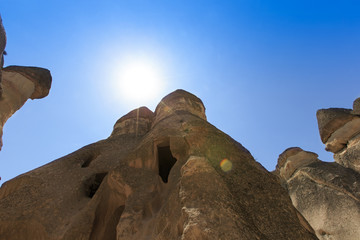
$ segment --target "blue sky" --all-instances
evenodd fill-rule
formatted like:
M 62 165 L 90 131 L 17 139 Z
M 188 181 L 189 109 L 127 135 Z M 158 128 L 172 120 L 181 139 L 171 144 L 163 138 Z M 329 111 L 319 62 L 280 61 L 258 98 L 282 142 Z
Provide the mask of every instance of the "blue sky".
M 199 1 L 175 0 L 171 1 L 119 0 L 91 1 L 0 0 L 0 10 L 8 39 L 5 65 L 37 66 L 47 68 L 52 72 L 53 84 L 49 97 L 39 100 L 29 101 L 5 124 L 3 137 L 4 145 L 0 155 L 0 174 L 2 182 L 70 153 L 86 145 L 108 137 L 116 120 L 134 108 L 145 105 L 153 110 L 162 97 L 173 90 L 181 88 L 193 93 L 202 99 L 206 107 L 208 121 L 244 145 L 261 164 L 271 171 L 275 168 L 278 155 L 288 147 L 296 146 L 318 153 L 321 160 L 332 161 L 332 154 L 325 152 L 318 133 L 315 111 L 321 108 L 338 107 L 351 108 L 353 100 L 360 96 L 360 1 L 255 1 Z M 145 101 L 132 101 L 117 97 L 123 93 L 112 85 L 116 78 L 114 72 L 119 71 L 129 58 L 144 58 L 158 66 L 162 73 L 163 84 L 156 96 Z

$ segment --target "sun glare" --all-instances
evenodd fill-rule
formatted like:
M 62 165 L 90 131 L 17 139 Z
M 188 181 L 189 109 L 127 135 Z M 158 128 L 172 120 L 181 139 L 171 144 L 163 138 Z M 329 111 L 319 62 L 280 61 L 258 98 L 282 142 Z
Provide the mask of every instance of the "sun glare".
M 114 80 L 116 85 L 114 90 L 115 90 L 118 97 L 125 101 L 129 101 L 137 103 L 146 104 L 146 101 L 150 101 L 159 96 L 162 92 L 164 85 L 163 74 L 161 74 L 160 68 L 155 63 L 144 59 L 140 60 L 136 59 L 134 60 L 129 60 L 119 65 L 116 71 L 116 75 Z

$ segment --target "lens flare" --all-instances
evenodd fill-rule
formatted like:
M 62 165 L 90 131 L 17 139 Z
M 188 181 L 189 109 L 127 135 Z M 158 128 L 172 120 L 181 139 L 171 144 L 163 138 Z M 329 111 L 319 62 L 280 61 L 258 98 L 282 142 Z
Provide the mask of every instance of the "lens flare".
M 225 158 L 226 159 L 224 159 L 220 162 L 220 166 L 223 171 L 225 172 L 229 172 L 232 168 L 232 162 L 229 160 Z

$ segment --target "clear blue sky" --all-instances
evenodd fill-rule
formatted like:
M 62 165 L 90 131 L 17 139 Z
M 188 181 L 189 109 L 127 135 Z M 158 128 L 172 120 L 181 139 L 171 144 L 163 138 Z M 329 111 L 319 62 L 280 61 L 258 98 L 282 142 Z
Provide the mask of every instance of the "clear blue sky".
M 202 99 L 206 107 L 209 122 L 244 145 L 260 163 L 269 170 L 274 170 L 279 154 L 288 147 L 295 146 L 318 153 L 321 160 L 332 161 L 332 154 L 325 152 L 318 133 L 315 111 L 321 108 L 338 107 L 351 108 L 353 100 L 360 96 L 360 1 L 288 1 L 259 1 L 255 0 L 221 1 L 174 0 L 170 1 L 110 0 L 99 1 L 37 0 L 0 0 L 0 10 L 8 39 L 5 65 L 19 65 L 44 67 L 52 71 L 53 83 L 49 97 L 39 100 L 29 101 L 5 124 L 3 140 L 4 145 L 0 155 L 0 175 L 4 181 L 70 153 L 86 145 L 108 137 L 116 120 L 134 108 L 145 105 L 153 110 L 162 97 L 175 89 L 182 88 L 195 94 Z M 160 67 L 164 81 L 160 95 L 144 102 L 127 101 L 114 97 L 114 91 L 121 95 L 121 91 L 110 87 L 114 77 L 114 70 L 120 69 L 126 58 L 139 56 L 150 59 Z

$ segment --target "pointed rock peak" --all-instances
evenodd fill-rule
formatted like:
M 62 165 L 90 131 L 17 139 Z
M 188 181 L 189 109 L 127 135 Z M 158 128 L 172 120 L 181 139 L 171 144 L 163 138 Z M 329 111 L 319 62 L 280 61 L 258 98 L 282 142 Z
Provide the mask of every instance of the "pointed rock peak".
M 127 114 L 122 117 L 115 123 L 111 137 L 120 135 L 131 134 L 138 136 L 144 135 L 150 130 L 152 122 L 154 117 L 154 113 L 146 107 L 141 107 L 131 111 Z
M 190 93 L 184 90 L 179 89 L 165 96 L 157 106 L 155 111 L 155 115 L 154 124 L 178 111 L 184 111 L 188 112 L 205 120 L 206 120 L 205 107 L 201 99 Z
M 276 165 L 276 173 L 281 177 L 286 180 L 290 178 L 295 171 L 301 167 L 305 166 L 312 163 L 316 161 L 320 161 L 318 160 L 318 156 L 317 154 L 312 152 L 306 151 L 298 147 L 293 147 L 286 149 L 283 153 L 279 155 L 277 167 Z

